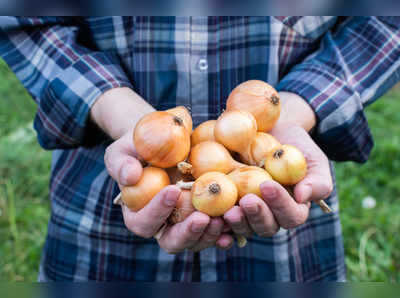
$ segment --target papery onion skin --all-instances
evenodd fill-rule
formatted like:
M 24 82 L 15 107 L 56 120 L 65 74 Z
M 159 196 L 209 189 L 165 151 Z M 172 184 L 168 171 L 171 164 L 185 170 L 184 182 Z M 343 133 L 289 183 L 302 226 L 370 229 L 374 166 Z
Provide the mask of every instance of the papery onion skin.
M 190 134 L 183 124 L 183 120 L 176 116 L 164 111 L 157 111 L 146 115 L 140 119 L 135 128 L 134 133 L 134 142 L 136 150 L 140 157 L 150 164 L 157 167 L 164 168 L 175 166 L 178 162 L 183 161 L 189 153 L 190 149 Z
M 273 179 L 283 185 L 294 185 L 301 181 L 306 176 L 307 170 L 307 163 L 305 158 L 303 154 L 299 149 L 294 146 L 288 145 L 282 145 L 282 146 L 270 152 L 267 157 L 265 163 L 265 168 L 270 175 L 271 175 Z
M 159 192 L 165 187 L 170 184 L 170 180 L 168 175 L 164 169 L 149 166 L 143 169 L 142 175 L 138 183 L 132 186 L 124 186 L 121 191 L 122 195 L 122 199 L 124 203 L 130 210 L 135 212 L 141 209 Z
M 248 166 L 240 168 L 235 170 L 228 174 L 228 177 L 232 179 L 236 186 L 238 190 L 238 197 L 241 198 L 247 194 L 251 193 L 256 195 L 262 197 L 260 188 L 260 184 L 268 180 L 272 180 L 272 177 L 263 169 L 259 167 L 255 166 Z
M 179 197 L 175 207 L 169 217 L 168 220 L 169 223 L 174 224 L 184 221 L 191 214 L 196 210 L 194 207 L 192 203 L 191 192 L 190 190 L 181 190 L 181 193 Z
M 177 106 L 177 107 L 170 109 L 169 109 L 165 111 L 176 116 L 183 120 L 183 124 L 190 134 L 192 131 L 193 124 L 191 116 L 187 108 L 183 106 Z
M 226 175 L 219 172 L 208 172 L 198 178 L 193 185 L 191 193 L 193 206 L 199 211 L 213 217 L 221 216 L 235 205 L 238 197 L 238 193 L 235 183 Z
M 259 166 L 260 164 L 263 160 L 267 156 L 269 152 L 276 148 L 281 146 L 281 145 L 277 139 L 268 133 L 258 132 L 256 136 L 253 140 L 251 144 L 251 148 L 250 150 L 251 156 L 251 160 L 244 161 L 246 162 L 246 163 Z
M 207 141 L 215 141 L 214 134 L 214 129 L 216 122 L 216 120 L 209 120 L 202 123 L 198 126 L 196 128 L 193 132 L 191 136 L 191 145 L 192 147 L 202 142 Z
M 229 111 L 225 111 L 217 120 L 214 131 L 215 140 L 220 143 L 230 150 L 240 153 L 242 157 L 246 160 L 250 159 L 249 154 L 250 145 L 257 133 L 257 124 L 255 119 L 252 114 L 246 111 L 234 110 Z
M 170 179 L 171 184 L 175 184 L 179 181 L 193 181 L 194 179 L 194 177 L 190 174 L 184 174 L 175 167 L 170 167 L 172 168 L 167 168 L 166 171 Z
M 250 112 L 255 118 L 257 122 L 258 131 L 265 132 L 270 131 L 279 118 L 281 109 L 280 98 L 278 92 L 270 85 L 265 82 L 258 80 L 249 80 L 238 85 L 230 94 L 227 100 L 226 107 L 227 111 L 234 110 L 244 110 Z
M 231 156 L 226 148 L 222 145 L 216 142 L 210 141 L 205 141 L 207 142 L 202 142 L 193 147 L 191 151 L 189 156 L 188 161 L 192 166 L 192 174 L 194 178 L 199 178 L 202 174 L 213 171 L 224 173 L 226 174 L 237 168 L 245 165 L 234 160 Z

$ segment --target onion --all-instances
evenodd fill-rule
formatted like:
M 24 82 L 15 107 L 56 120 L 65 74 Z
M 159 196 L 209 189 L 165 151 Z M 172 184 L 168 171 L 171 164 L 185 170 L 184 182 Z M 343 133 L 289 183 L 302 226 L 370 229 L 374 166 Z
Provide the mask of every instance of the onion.
M 232 179 L 238 189 L 238 193 L 239 199 L 247 194 L 252 193 L 260 197 L 262 197 L 260 189 L 260 184 L 268 180 L 272 180 L 271 176 L 264 170 L 258 167 L 254 166 L 245 166 L 247 167 L 242 167 L 235 170 L 228 174 L 228 177 Z
M 250 112 L 255 118 L 257 122 L 258 131 L 265 132 L 269 131 L 275 124 L 279 117 L 281 108 L 279 94 L 271 85 L 259 80 L 249 80 L 238 85 L 230 94 L 227 100 L 226 108 L 228 111 L 233 110 L 244 110 Z
M 263 166 L 263 163 L 265 158 L 271 150 L 275 149 L 281 145 L 277 139 L 268 133 L 258 132 L 251 144 L 250 155 L 251 153 L 251 161 L 245 161 L 247 162 L 253 164 L 251 165 Z
M 213 217 L 221 216 L 222 215 L 235 205 L 238 197 L 238 191 L 233 181 L 225 174 L 218 172 L 208 172 L 197 178 L 192 187 L 192 202 L 194 207 L 199 211 Z
M 214 129 L 216 122 L 216 120 L 209 120 L 202 123 L 198 126 L 196 128 L 193 132 L 191 136 L 191 145 L 192 147 L 198 144 L 199 143 L 206 141 L 215 141 L 214 134 Z
M 222 144 L 228 149 L 239 153 L 244 161 L 251 161 L 250 145 L 257 133 L 257 124 L 255 119 L 249 112 L 236 110 L 226 111 L 217 119 L 214 131 L 215 140 Z
M 220 144 L 216 142 L 210 141 L 205 141 L 207 142 L 202 142 L 193 147 L 189 156 L 188 160 L 190 164 L 181 163 L 177 166 L 182 168 L 182 165 L 186 165 L 189 171 L 190 171 L 194 178 L 199 178 L 202 174 L 213 171 L 224 173 L 226 174 L 237 168 L 245 165 L 234 160 L 231 156 L 226 148 Z
M 190 133 L 185 127 L 183 120 L 179 117 L 164 111 L 158 111 L 145 115 L 137 124 L 134 131 L 134 142 L 136 150 L 140 156 L 143 159 L 150 164 L 162 168 L 166 168 L 174 166 L 179 162 L 185 160 L 190 150 Z
M 188 110 L 183 106 L 179 106 L 174 108 L 166 110 L 166 112 L 178 117 L 178 118 L 182 119 L 183 123 L 183 124 L 190 134 L 192 131 L 192 127 L 193 125 L 191 116 Z
M 307 165 L 306 160 L 304 156 L 300 150 L 293 146 L 289 145 L 282 145 L 268 153 L 265 162 L 265 168 L 270 175 L 278 182 L 283 185 L 294 185 L 301 181 L 306 175 L 307 169 Z
M 157 193 L 170 184 L 170 180 L 168 175 L 165 170 L 158 168 L 149 166 L 143 169 L 142 175 L 138 183 L 133 186 L 126 186 L 122 188 L 122 200 L 127 207 L 131 210 L 136 212 L 144 207 Z
M 168 220 L 169 223 L 174 224 L 184 221 L 191 214 L 196 210 L 192 203 L 191 192 L 192 191 L 183 189 L 179 197 L 175 207 L 169 217 Z

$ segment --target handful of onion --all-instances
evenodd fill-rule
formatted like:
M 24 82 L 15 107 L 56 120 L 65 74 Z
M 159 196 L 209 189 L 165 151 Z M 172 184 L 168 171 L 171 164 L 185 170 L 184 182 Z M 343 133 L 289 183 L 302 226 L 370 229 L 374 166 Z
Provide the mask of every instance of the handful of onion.
M 274 180 L 285 186 L 295 185 L 306 176 L 307 164 L 302 152 L 294 146 L 281 144 L 272 136 L 267 133 L 278 120 L 280 112 L 280 102 L 279 95 L 273 87 L 262 81 L 253 80 L 242 83 L 233 90 L 227 100 L 227 110 L 216 120 L 210 120 L 200 124 L 192 133 L 192 119 L 186 108 L 180 107 L 160 112 L 154 112 L 144 116 L 135 127 L 133 138 L 135 147 L 140 157 L 150 165 L 144 169 L 141 179 L 136 185 L 125 187 L 114 202 L 122 202 L 133 211 L 137 211 L 144 207 L 161 189 L 171 183 L 175 183 L 183 189 L 177 205 L 168 220 L 172 224 L 181 222 L 196 210 L 213 217 L 221 216 L 236 204 L 245 194 L 252 193 L 260 196 L 260 184 L 267 180 Z M 321 199 L 318 203 L 324 212 L 331 212 L 331 208 Z M 238 236 L 239 247 L 247 243 L 244 237 Z M 240 161 L 235 160 L 232 156 L 232 152 L 240 156 Z M 156 237 L 160 237 L 162 229 Z

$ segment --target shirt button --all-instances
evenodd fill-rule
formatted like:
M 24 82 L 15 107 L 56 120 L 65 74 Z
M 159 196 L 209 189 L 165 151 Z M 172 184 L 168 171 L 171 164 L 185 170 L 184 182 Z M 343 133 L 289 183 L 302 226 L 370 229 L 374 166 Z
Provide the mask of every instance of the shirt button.
M 198 68 L 202 71 L 204 71 L 208 69 L 208 64 L 206 59 L 203 58 L 199 60 L 198 63 Z

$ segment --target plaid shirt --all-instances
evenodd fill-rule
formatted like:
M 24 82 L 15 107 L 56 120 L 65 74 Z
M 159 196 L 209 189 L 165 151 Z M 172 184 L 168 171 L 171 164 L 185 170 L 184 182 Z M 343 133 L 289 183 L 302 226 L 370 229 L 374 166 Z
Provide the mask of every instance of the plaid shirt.
M 175 255 L 167 255 L 154 240 L 137 237 L 125 228 L 120 208 L 112 204 L 112 199 L 118 192 L 118 187 L 107 173 L 103 159 L 105 149 L 112 141 L 88 121 L 89 110 L 98 96 L 110 88 L 121 86 L 131 87 L 157 109 L 165 109 L 180 105 L 190 107 L 195 124 L 218 116 L 224 108 L 227 95 L 237 84 L 250 79 L 262 79 L 280 89 L 299 94 L 312 106 L 318 118 L 318 125 L 312 136 L 331 159 L 365 162 L 373 144 L 363 109 L 387 90 L 399 79 L 400 59 L 400 19 L 395 17 L 359 17 L 355 18 L 313 17 L 169 17 L 24 18 L 3 17 L 0 21 L 0 53 L 39 105 L 34 124 L 40 144 L 47 149 L 54 149 L 50 184 L 51 214 L 41 267 L 42 280 L 201 281 L 294 281 L 345 280 L 344 256 L 336 190 L 327 201 L 335 212 L 326 215 L 313 205 L 308 222 L 290 231 L 282 229 L 272 238 L 253 237 L 244 249 L 234 247 L 226 253 L 211 247 L 199 253 L 185 252 Z

